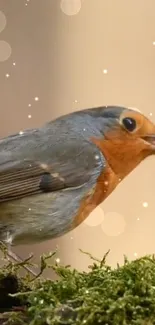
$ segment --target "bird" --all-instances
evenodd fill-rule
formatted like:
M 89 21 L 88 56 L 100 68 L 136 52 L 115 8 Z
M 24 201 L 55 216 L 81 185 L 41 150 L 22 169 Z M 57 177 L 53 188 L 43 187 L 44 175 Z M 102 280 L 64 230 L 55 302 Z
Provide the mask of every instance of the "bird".
M 0 242 L 9 247 L 8 254 L 18 260 L 17 255 L 12 252 L 12 246 L 23 244 L 31 244 L 44 241 L 62 236 L 80 225 L 98 205 L 102 203 L 116 188 L 125 177 L 130 173 L 146 158 L 155 154 L 155 124 L 144 115 L 130 108 L 118 106 L 100 106 L 76 111 L 60 116 L 38 128 L 28 129 L 22 132 L 5 137 L 0 140 Z

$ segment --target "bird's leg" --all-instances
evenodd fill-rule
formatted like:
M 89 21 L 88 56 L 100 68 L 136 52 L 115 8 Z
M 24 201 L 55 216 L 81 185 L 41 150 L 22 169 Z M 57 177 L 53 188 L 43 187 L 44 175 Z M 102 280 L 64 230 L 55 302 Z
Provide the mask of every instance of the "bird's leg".
M 23 268 L 34 276 L 36 277 L 38 275 L 28 266 L 24 265 L 24 263 L 30 260 L 33 256 L 33 254 L 29 256 L 26 260 L 24 260 L 16 254 L 13 252 L 11 251 L 13 250 L 8 249 L 7 251 L 7 255 L 10 259 L 11 258 L 16 262 L 21 264 Z
M 33 256 L 34 255 L 30 255 L 26 260 L 24 260 L 16 254 L 13 252 L 12 251 L 10 247 L 10 245 L 6 245 L 4 242 L 0 241 L 0 243 L 2 246 L 3 247 L 4 247 L 6 255 L 7 256 L 12 259 L 16 262 L 21 264 L 23 268 L 34 276 L 36 277 L 38 275 L 28 266 L 24 265 L 24 263 L 29 261 Z

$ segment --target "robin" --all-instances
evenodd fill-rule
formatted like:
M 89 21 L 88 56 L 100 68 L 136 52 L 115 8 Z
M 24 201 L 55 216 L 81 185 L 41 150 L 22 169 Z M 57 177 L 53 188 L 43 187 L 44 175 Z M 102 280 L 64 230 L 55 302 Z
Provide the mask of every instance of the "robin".
M 27 130 L 22 133 L 9 136 L 0 140 L 0 212 L 0 241 L 8 245 L 28 244 L 39 242 L 58 237 L 70 231 L 82 223 L 97 206 L 107 198 L 120 182 L 127 175 L 145 158 L 155 153 L 155 126 L 150 120 L 140 113 L 134 110 L 123 107 L 108 106 L 93 108 L 71 113 L 56 119 L 39 128 Z M 12 251 L 7 252 L 16 258 Z

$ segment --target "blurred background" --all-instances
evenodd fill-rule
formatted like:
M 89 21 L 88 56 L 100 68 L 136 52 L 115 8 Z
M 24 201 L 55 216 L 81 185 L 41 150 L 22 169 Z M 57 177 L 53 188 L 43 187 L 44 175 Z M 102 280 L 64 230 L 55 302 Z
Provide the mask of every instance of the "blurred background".
M 46 122 L 68 112 L 101 105 L 121 105 L 138 109 L 155 122 L 155 0 L 132 0 L 128 1 L 120 0 L 0 0 L 0 137 L 29 128 L 40 126 Z M 75 230 L 58 239 L 31 246 L 15 247 L 14 251 L 23 257 L 27 257 L 33 251 L 35 263 L 39 261 L 40 254 L 55 250 L 58 246 L 57 261 L 63 264 L 70 264 L 80 270 L 86 270 L 91 260 L 79 251 L 80 248 L 100 258 L 110 249 L 110 253 L 107 260 L 112 266 L 123 262 L 123 254 L 127 255 L 131 260 L 147 253 L 155 253 L 155 161 L 152 157 L 145 161 L 125 179 L 107 200 L 90 215 L 88 219 Z

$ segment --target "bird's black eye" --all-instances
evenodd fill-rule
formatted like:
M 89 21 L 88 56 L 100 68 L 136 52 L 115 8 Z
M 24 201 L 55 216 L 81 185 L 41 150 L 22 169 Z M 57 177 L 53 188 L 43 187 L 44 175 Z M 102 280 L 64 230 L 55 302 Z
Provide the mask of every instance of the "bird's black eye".
M 136 127 L 136 123 L 135 119 L 134 119 L 130 117 L 127 117 L 123 119 L 122 122 L 125 128 L 130 132 L 134 131 Z

